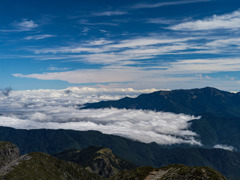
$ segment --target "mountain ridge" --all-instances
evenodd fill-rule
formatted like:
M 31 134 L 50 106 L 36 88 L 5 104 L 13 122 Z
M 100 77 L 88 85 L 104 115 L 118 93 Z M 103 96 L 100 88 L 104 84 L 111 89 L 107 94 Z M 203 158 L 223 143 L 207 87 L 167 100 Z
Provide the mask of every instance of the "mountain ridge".
M 107 178 L 111 176 L 115 175 L 120 171 L 126 170 L 130 170 L 136 168 L 137 166 L 132 164 L 117 156 L 111 151 L 111 149 L 98 146 L 90 146 L 82 150 L 71 149 L 63 151 L 59 153 L 54 154 L 53 156 L 63 160 L 68 161 L 74 162 L 89 170 L 91 172 L 98 174 L 103 177 Z
M 162 179 L 162 180 L 171 178 L 175 179 L 180 177 L 187 180 L 192 180 L 193 178 L 197 180 L 201 178 L 201 180 L 206 180 L 210 178 L 215 177 L 220 180 L 225 180 L 225 178 L 218 172 L 213 169 L 206 167 L 189 167 L 182 165 L 173 165 L 156 169 L 151 167 L 140 167 L 136 169 L 129 170 L 123 169 L 115 169 L 117 172 L 110 174 L 106 177 L 102 174 L 101 168 L 103 168 L 102 170 L 106 170 L 104 166 L 98 166 L 102 164 L 101 163 L 97 165 L 100 171 L 92 173 L 92 169 L 82 167 L 76 163 L 62 160 L 41 152 L 35 152 L 29 153 L 19 157 L 19 156 L 14 159 L 11 158 L 11 152 L 15 155 L 15 151 L 11 151 L 12 147 L 16 147 L 13 144 L 4 142 L 5 143 L 0 142 L 0 144 L 4 144 L 4 146 L 0 146 L 0 150 L 4 149 L 9 152 L 9 160 L 7 164 L 0 168 L 0 179 L 9 180 L 31 180 L 36 179 L 47 180 L 51 179 L 60 180 L 66 180 L 64 179 L 75 180 L 81 179 L 88 180 L 109 180 L 126 179 L 145 180 Z M 121 160 L 116 158 L 114 154 L 112 154 L 111 150 L 106 148 L 89 146 L 88 148 L 82 150 L 83 154 L 85 157 L 79 160 L 83 160 L 89 164 L 96 166 L 96 160 L 99 161 L 99 154 L 104 156 L 104 158 L 110 159 Z M 110 161 L 108 167 L 115 164 L 114 160 Z M 0 158 L 5 157 L 5 154 L 0 154 Z M 94 158 L 87 159 L 90 156 L 94 156 Z M 98 176 L 102 175 L 103 177 Z
M 87 109 L 91 108 L 95 109 L 102 108 L 112 108 L 138 109 L 159 111 L 170 112 L 179 114 L 180 113 L 199 116 L 205 114 L 217 114 L 221 116 L 228 117 L 240 117 L 240 93 L 233 93 L 219 90 L 215 88 L 210 87 L 198 88 L 186 90 L 180 89 L 179 90 L 163 91 L 162 90 L 147 94 L 142 94 L 135 98 L 126 97 L 119 100 L 102 101 L 95 103 L 88 103 L 80 109 Z
M 109 148 L 118 156 L 130 162 L 139 166 L 148 166 L 159 167 L 171 164 L 184 164 L 190 166 L 207 166 L 217 170 L 230 179 L 237 179 L 235 178 L 231 178 L 232 176 L 240 178 L 240 152 L 233 152 L 220 149 L 209 149 L 189 147 L 181 147 L 170 148 L 153 143 L 148 144 L 113 135 L 107 135 L 94 131 L 87 131 L 85 132 L 69 130 L 21 130 L 10 128 L 0 127 L 0 140 L 10 141 L 17 145 L 20 149 L 21 154 L 25 154 L 31 152 L 43 152 L 51 154 L 57 153 L 69 148 L 82 149 L 92 145 L 101 146 Z

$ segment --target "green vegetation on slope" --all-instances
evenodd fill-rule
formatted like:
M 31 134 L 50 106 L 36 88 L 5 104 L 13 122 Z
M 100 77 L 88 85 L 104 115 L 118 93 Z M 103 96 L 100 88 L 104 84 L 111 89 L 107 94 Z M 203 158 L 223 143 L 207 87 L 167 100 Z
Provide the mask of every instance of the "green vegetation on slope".
M 170 180 L 168 179 L 175 180 L 216 180 L 225 180 L 227 179 L 218 172 L 211 168 L 207 167 L 190 167 L 183 165 L 169 165 L 169 166 L 161 168 L 159 169 L 166 171 L 160 179 L 163 180 Z
M 144 167 L 140 167 L 134 170 L 132 170 L 124 171 L 110 178 L 109 180 L 157 180 L 208 180 L 226 180 L 224 176 L 223 176 L 218 172 L 208 167 L 190 167 L 183 165 L 171 165 L 169 166 L 160 168 Z
M 31 153 L 26 156 L 30 158 L 26 158 L 22 160 L 15 164 L 12 164 L 12 170 L 4 175 L 0 176 L 2 179 L 9 180 L 48 180 L 52 179 L 57 180 L 63 180 L 67 179 L 76 180 L 80 179 L 89 180 L 95 180 L 102 179 L 97 175 L 89 172 L 78 165 L 74 163 L 68 162 L 61 160 L 55 158 L 49 155 L 42 153 Z
M 154 170 L 156 169 L 152 167 L 139 167 L 133 170 L 126 170 L 121 172 L 114 176 L 108 179 L 111 180 L 143 180 Z
M 44 153 L 30 153 L 17 158 L 18 159 L 9 159 L 12 161 L 0 168 L 0 179 L 9 180 L 47 180 L 51 179 L 58 180 L 63 180 L 67 179 L 72 180 L 77 180 L 81 179 L 86 180 L 99 180 L 107 178 L 110 180 L 152 180 L 156 179 L 163 180 L 169 179 L 184 180 L 192 179 L 199 180 L 203 180 L 207 179 L 214 180 L 226 180 L 221 174 L 210 168 L 206 167 L 189 167 L 182 165 L 169 165 L 171 166 L 156 169 L 152 167 L 140 167 L 130 170 L 125 170 L 121 171 L 121 169 L 127 169 L 123 166 L 132 166 L 132 165 L 114 155 L 110 149 L 101 147 L 91 146 L 81 151 L 71 150 L 67 150 L 57 154 L 59 156 L 68 159 L 78 158 L 75 160 L 81 162 L 87 166 L 85 169 L 75 163 L 58 159 Z M 0 144 L 4 144 L 5 147 L 8 146 L 7 150 L 14 146 L 12 143 L 0 142 Z M 15 151 L 9 151 L 9 156 L 15 154 Z M 103 178 L 97 175 L 103 172 L 107 174 L 103 174 Z M 0 152 L 0 159 L 6 155 Z M 91 172 L 95 171 L 95 175 Z
M 98 174 L 103 177 L 109 177 L 118 173 L 119 171 L 132 169 L 136 168 L 136 166 L 124 160 L 113 154 L 111 150 L 109 148 L 105 148 L 97 146 L 89 146 L 89 147 L 80 151 L 72 149 L 70 150 L 66 150 L 62 152 L 53 155 L 56 157 L 64 160 L 69 161 L 75 162 L 89 170 L 91 172 Z
M 194 148 L 190 147 L 186 148 L 167 148 L 154 143 L 147 144 L 112 135 L 107 135 L 94 131 L 84 131 L 86 132 L 67 130 L 19 130 L 11 128 L 0 127 L 0 140 L 10 141 L 17 145 L 20 149 L 21 153 L 25 154 L 29 152 L 44 152 L 52 154 L 68 149 L 82 149 L 92 145 L 100 146 L 110 148 L 113 152 L 113 153 L 130 162 L 139 166 L 148 166 L 159 167 L 171 164 L 184 164 L 190 166 L 208 166 L 217 170 L 227 177 L 229 179 L 240 179 L 240 153 L 236 152 L 227 151 L 219 149 L 212 149 Z

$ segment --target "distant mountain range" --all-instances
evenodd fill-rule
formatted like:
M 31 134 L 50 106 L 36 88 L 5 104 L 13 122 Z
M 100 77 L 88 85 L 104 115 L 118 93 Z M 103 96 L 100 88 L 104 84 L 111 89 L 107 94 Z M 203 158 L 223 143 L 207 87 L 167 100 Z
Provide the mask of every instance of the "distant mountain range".
M 84 105 L 83 109 L 92 108 L 115 108 L 138 109 L 148 110 L 169 112 L 176 113 L 182 113 L 190 115 L 200 116 L 203 117 L 199 120 L 193 120 L 192 123 L 191 129 L 197 133 L 203 145 L 210 148 L 217 144 L 222 144 L 234 146 L 235 150 L 240 150 L 240 93 L 233 93 L 219 90 L 215 88 L 209 87 L 199 89 L 181 90 L 163 91 L 159 91 L 148 94 L 142 94 L 135 98 L 131 98 L 127 97 L 119 100 L 107 101 L 103 101 L 96 103 L 89 103 Z
M 240 93 L 232 93 L 223 91 L 210 87 L 199 89 L 181 90 L 163 91 L 159 91 L 148 94 L 142 94 L 135 98 L 131 98 L 127 97 L 119 100 L 103 101 L 95 103 L 89 103 L 84 105 L 83 109 L 94 108 L 109 108 L 113 107 L 115 108 L 138 109 L 149 110 L 169 112 L 176 113 L 182 113 L 192 115 L 196 115 L 213 114 L 219 117 L 240 117 Z
M 145 167 L 141 167 L 137 168 L 131 167 L 132 170 L 125 170 L 124 166 L 128 167 L 130 164 L 123 160 L 116 157 L 109 149 L 92 146 L 79 152 L 73 151 L 65 151 L 58 154 L 62 158 L 73 159 L 71 160 L 77 159 L 77 163 L 61 160 L 44 153 L 36 152 L 26 154 L 22 156 L 19 156 L 18 148 L 14 145 L 8 142 L 0 142 L 0 157 L 1 161 L 0 172 L 0 179 L 11 180 L 31 180 L 35 179 L 48 180 L 52 179 L 57 180 L 76 180 L 80 179 L 89 180 L 133 180 L 131 179 L 140 180 L 151 180 L 155 179 L 164 180 L 164 179 L 205 180 L 209 179 L 214 180 L 225 180 L 225 177 L 218 172 L 208 167 L 189 167 L 182 165 L 173 165 L 161 168 Z M 83 163 L 85 167 L 82 166 Z M 110 173 L 114 171 L 114 173 Z

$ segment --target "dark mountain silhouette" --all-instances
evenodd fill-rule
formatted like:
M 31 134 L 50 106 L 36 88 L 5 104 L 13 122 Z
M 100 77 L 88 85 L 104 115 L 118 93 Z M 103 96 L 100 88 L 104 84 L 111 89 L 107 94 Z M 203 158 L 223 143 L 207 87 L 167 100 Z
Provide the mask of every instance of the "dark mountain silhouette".
M 127 97 L 119 100 L 107 101 L 103 101 L 96 103 L 89 103 L 84 105 L 83 109 L 90 108 L 115 108 L 138 109 L 151 110 L 168 112 L 189 114 L 199 116 L 197 115 L 212 114 L 219 116 L 228 117 L 240 117 L 240 93 L 232 93 L 224 91 L 209 87 L 199 89 L 181 90 L 163 91 L 159 91 L 148 94 L 142 94 L 135 98 L 131 98 Z

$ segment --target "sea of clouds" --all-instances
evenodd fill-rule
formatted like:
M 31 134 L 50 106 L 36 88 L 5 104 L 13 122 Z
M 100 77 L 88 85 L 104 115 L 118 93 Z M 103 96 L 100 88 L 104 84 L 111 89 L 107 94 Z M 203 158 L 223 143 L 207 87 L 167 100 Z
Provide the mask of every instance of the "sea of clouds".
M 20 129 L 68 129 L 85 131 L 88 130 L 96 130 L 106 134 L 113 134 L 148 143 L 151 142 L 155 142 L 161 144 L 172 144 L 185 143 L 195 145 L 202 145 L 197 139 L 197 134 L 189 130 L 190 125 L 189 121 L 201 118 L 182 114 L 178 114 L 140 110 L 131 110 L 111 108 L 101 109 L 89 109 L 79 110 L 79 105 L 91 102 L 96 102 L 104 100 L 116 100 L 127 96 L 130 97 L 135 97 L 140 94 L 153 92 L 157 90 L 155 89 L 135 90 L 130 88 L 124 89 L 86 88 L 73 87 L 68 89 L 58 90 L 37 90 L 15 91 L 10 92 L 8 97 L 0 93 L 0 126 L 5 126 Z

